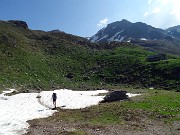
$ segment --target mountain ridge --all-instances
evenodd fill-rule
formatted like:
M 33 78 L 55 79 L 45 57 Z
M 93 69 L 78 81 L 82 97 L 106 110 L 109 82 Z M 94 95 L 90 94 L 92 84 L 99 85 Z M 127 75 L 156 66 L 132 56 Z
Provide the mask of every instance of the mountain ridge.
M 118 42 L 126 42 L 135 43 L 143 47 L 148 50 L 160 53 L 169 53 L 177 55 L 180 55 L 180 26 L 176 26 L 163 30 L 165 29 L 156 28 L 152 26 L 145 23 L 139 22 L 132 23 L 129 21 L 124 19 L 121 21 L 117 21 L 109 24 L 105 27 L 101 29 L 93 36 L 88 40 L 94 43 L 106 43 L 115 41 Z M 150 46 L 149 42 L 151 42 L 152 46 Z
M 164 38 L 167 36 L 170 36 L 174 34 L 173 32 L 175 32 L 179 33 L 180 31 L 180 26 L 177 26 L 171 27 L 167 29 L 156 28 L 152 26 L 142 22 L 138 22 L 132 23 L 129 21 L 124 19 L 121 21 L 117 21 L 109 24 L 105 27 L 99 30 L 95 35 L 90 38 L 90 41 L 95 42 L 104 42 L 117 41 L 121 41 L 120 38 L 124 37 L 122 41 L 127 41 L 133 39 L 138 39 L 142 38 L 152 40 L 156 40 Z M 113 35 L 115 39 L 112 38 Z M 106 38 L 105 36 L 106 34 L 107 36 Z M 101 38 L 104 36 L 105 38 Z M 121 33 L 116 33 L 119 32 Z M 98 38 L 96 37 L 99 36 Z M 118 36 L 119 34 L 119 38 Z

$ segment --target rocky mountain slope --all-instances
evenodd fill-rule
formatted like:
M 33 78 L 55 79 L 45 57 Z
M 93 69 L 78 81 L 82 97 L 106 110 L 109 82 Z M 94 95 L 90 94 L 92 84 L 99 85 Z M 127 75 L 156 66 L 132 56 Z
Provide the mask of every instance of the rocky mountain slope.
M 180 25 L 172 27 L 171 27 L 167 29 L 166 30 L 167 34 L 174 38 L 179 39 L 180 39 Z
M 115 22 L 107 25 L 108 26 L 100 30 L 93 36 L 90 39 L 91 42 L 110 42 L 114 41 L 121 42 L 130 42 L 138 44 L 144 47 L 149 50 L 164 53 L 172 53 L 178 55 L 180 55 L 180 26 L 176 26 L 165 30 L 153 27 L 144 23 L 140 22 L 132 23 L 127 20 L 123 19 L 125 20 Z
M 139 22 L 135 23 L 132 23 L 124 19 L 125 20 L 115 22 L 107 25 L 107 27 L 102 29 L 90 39 L 93 42 L 101 42 L 118 41 L 128 41 L 134 39 L 148 39 L 150 40 L 161 39 L 165 37 L 165 34 L 164 36 L 165 31 L 161 29 L 158 29 L 144 23 Z

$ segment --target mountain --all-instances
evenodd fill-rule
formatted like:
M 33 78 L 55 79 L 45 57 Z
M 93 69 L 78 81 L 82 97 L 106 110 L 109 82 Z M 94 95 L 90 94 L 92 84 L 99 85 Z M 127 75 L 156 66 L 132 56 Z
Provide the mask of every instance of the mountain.
M 99 31 L 92 37 L 89 39 L 93 42 L 102 42 L 119 41 L 128 41 L 134 39 L 148 39 L 150 40 L 161 39 L 165 37 L 164 32 L 165 34 L 165 31 L 161 29 L 158 29 L 144 23 L 139 22 L 135 23 L 132 23 L 124 19 L 122 21 L 118 21 L 107 25 L 107 27 L 102 29 Z
M 164 60 L 155 62 L 148 62 L 146 59 L 150 56 L 156 55 L 155 53 L 144 50 L 143 48 L 135 44 L 124 42 L 98 43 L 90 43 L 87 39 L 69 34 L 58 30 L 49 31 L 47 32 L 40 30 L 31 30 L 25 22 L 15 20 L 17 21 L 0 21 L 0 91 L 7 87 L 14 88 L 27 92 L 27 89 L 40 89 L 65 88 L 83 89 L 102 88 L 110 86 L 128 86 L 137 87 L 135 86 L 144 87 L 154 87 L 166 89 L 178 89 L 180 84 L 180 58 L 172 55 L 167 55 L 168 60 Z
M 123 19 L 122 21 L 112 22 L 114 23 L 109 24 L 104 28 L 100 30 L 93 36 L 90 39 L 91 42 L 97 42 L 102 43 L 115 41 L 120 42 L 129 42 L 138 44 L 144 47 L 145 49 L 158 52 L 161 53 L 169 53 L 173 54 L 180 55 L 180 26 L 173 27 L 165 30 L 153 27 L 144 23 L 140 22 L 132 23 L 127 20 Z
M 172 27 L 171 27 L 167 29 L 166 30 L 167 34 L 173 37 L 174 38 L 180 39 L 180 25 Z

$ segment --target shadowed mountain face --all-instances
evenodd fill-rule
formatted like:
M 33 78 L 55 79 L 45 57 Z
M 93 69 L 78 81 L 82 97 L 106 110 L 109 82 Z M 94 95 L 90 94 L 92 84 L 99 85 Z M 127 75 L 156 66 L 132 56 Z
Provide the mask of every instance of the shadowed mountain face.
M 172 27 L 171 27 L 167 29 L 166 30 L 168 35 L 169 35 L 175 38 L 180 39 L 180 25 Z
M 149 50 L 164 53 L 172 53 L 178 55 L 180 55 L 180 26 L 171 27 L 171 28 L 165 30 L 153 27 L 144 23 L 140 22 L 132 23 L 124 19 L 125 20 L 115 22 L 107 25 L 108 26 L 100 30 L 93 36 L 90 39 L 91 42 L 98 42 L 102 43 L 115 41 L 120 42 L 129 42 L 138 44 L 144 47 Z
M 151 26 L 141 22 L 133 23 L 130 22 L 126 20 L 122 20 L 122 21 L 115 22 L 107 25 L 107 27 L 102 29 L 96 34 L 92 37 L 89 39 L 93 42 L 102 42 L 119 41 L 128 41 L 134 39 L 148 39 L 150 40 L 161 39 L 165 37 L 165 30 L 155 28 Z

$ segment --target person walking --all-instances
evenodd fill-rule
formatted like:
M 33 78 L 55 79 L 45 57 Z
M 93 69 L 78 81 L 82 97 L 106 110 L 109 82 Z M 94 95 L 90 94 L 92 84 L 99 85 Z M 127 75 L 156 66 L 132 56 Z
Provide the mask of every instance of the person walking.
M 53 92 L 52 96 L 54 108 L 52 109 L 56 109 L 56 106 L 57 94 Z

